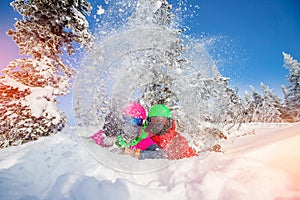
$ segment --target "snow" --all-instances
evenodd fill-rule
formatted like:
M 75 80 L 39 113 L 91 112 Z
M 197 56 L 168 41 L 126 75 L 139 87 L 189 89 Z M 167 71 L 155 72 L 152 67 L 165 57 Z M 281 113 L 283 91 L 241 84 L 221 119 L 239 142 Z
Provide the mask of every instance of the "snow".
M 36 118 L 42 117 L 44 113 L 48 113 L 47 118 L 53 118 L 53 122 L 54 124 L 58 124 L 59 123 L 61 119 L 61 115 L 58 109 L 57 108 L 56 104 L 57 103 L 52 100 L 54 98 L 53 93 L 53 88 L 49 87 L 43 87 L 45 88 L 39 87 L 34 87 L 30 88 L 32 92 L 31 94 L 25 97 L 26 101 L 26 105 L 29 106 L 33 116 L 38 117 Z
M 32 113 L 32 115 L 38 118 L 41 117 L 46 111 L 48 114 L 48 118 L 50 118 L 54 117 L 54 120 L 53 120 L 55 124 L 59 123 L 60 119 L 61 119 L 61 115 L 57 107 L 55 102 L 49 100 L 53 100 L 54 96 L 53 93 L 56 92 L 54 88 L 48 87 L 48 86 L 43 88 L 41 87 L 30 87 L 16 81 L 8 76 L 6 76 L 3 80 L 3 82 L 12 87 L 17 88 L 21 91 L 23 91 L 30 88 L 31 94 L 25 97 L 25 101 L 22 102 L 29 107 Z M 59 89 L 63 89 L 64 84 L 61 84 L 61 88 Z
M 233 133 L 223 143 L 223 152 L 211 152 L 201 157 L 170 161 L 160 159 L 144 161 L 135 160 L 131 157 L 100 154 L 103 150 L 98 152 L 89 140 L 79 138 L 87 129 L 78 129 L 67 127 L 60 133 L 52 136 L 40 138 L 39 140 L 19 146 L 13 146 L 0 150 L 0 199 L 101 199 L 232 199 L 300 199 L 300 123 L 292 124 L 244 124 L 241 130 L 254 130 L 254 134 L 244 135 L 240 132 Z M 127 171 L 123 171 L 113 168 L 119 165 L 127 165 Z M 110 164 L 99 162 L 109 158 Z M 157 165 L 150 171 L 149 163 Z M 137 172 L 128 170 L 128 169 L 140 170 Z M 139 167 L 133 167 L 139 162 Z M 143 172 L 140 167 L 146 167 Z M 114 159 L 114 166 L 110 165 Z
M 101 15 L 105 13 L 105 11 L 102 7 L 101 4 L 99 7 L 98 5 L 97 15 Z
M 25 85 L 20 83 L 13 79 L 8 76 L 5 76 L 3 80 L 3 83 L 13 87 L 16 88 L 17 88 L 22 91 L 24 91 L 24 90 L 29 88 L 30 87 L 26 86 Z
M 162 2 L 161 1 L 157 1 L 154 7 L 153 13 L 154 13 L 159 9 L 161 8 L 162 4 Z

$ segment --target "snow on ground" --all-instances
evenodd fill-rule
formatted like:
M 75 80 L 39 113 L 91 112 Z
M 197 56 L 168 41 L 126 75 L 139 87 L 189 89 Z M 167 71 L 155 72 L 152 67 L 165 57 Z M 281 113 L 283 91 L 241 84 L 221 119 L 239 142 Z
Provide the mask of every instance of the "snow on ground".
M 271 124 L 265 125 L 257 124 L 245 125 L 245 129 L 255 129 L 254 134 L 242 136 L 237 133 L 231 135 L 223 144 L 223 153 L 212 152 L 200 158 L 192 158 L 175 161 L 157 160 L 143 161 L 135 160 L 131 157 L 119 156 L 112 154 L 105 154 L 102 150 L 98 151 L 89 141 L 81 140 L 75 130 L 68 127 L 61 133 L 19 146 L 0 149 L 0 199 L 25 199 L 29 200 L 44 199 L 128 199 L 212 199 L 265 199 L 300 199 L 300 148 L 300 123 L 285 126 L 278 124 Z M 130 172 L 130 168 L 136 171 Z

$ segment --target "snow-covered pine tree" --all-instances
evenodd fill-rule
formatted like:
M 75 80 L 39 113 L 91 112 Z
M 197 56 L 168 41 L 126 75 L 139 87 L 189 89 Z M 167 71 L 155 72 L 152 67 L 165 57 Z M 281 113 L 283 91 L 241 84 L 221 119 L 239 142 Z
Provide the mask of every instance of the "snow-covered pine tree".
M 252 121 L 255 122 L 259 122 L 263 121 L 264 111 L 263 105 L 263 101 L 264 101 L 262 96 L 257 92 L 253 86 L 250 86 L 250 87 L 252 90 L 252 97 L 254 105 L 254 107 L 252 117 Z
M 76 52 L 72 43 L 76 42 L 85 47 L 89 48 L 89 44 L 92 40 L 85 17 L 90 13 L 91 7 L 87 1 L 83 0 L 33 0 L 29 1 L 23 0 L 15 0 L 11 4 L 15 10 L 21 14 L 24 19 L 16 21 L 15 26 L 15 30 L 10 30 L 6 33 L 12 37 L 20 49 L 20 54 L 24 54 L 28 58 L 19 58 L 9 63 L 8 67 L 4 69 L 0 81 L 1 86 L 0 90 L 1 94 L 1 112 L 4 113 L 1 117 L 1 122 L 5 128 L 1 131 L 0 146 L 5 146 L 18 144 L 30 140 L 36 139 L 40 136 L 45 136 L 55 133 L 63 128 L 66 121 L 65 115 L 57 108 L 56 97 L 67 94 L 70 88 L 70 81 L 74 74 L 74 70 L 66 65 L 60 56 L 65 54 L 70 55 Z
M 151 68 L 150 72 L 153 78 L 151 83 L 147 84 L 144 88 L 142 100 L 144 103 L 147 110 L 153 105 L 158 104 L 164 104 L 170 107 L 171 110 L 176 109 L 178 104 L 178 100 L 175 93 L 172 88 L 172 79 L 170 75 L 170 71 L 175 71 L 186 66 L 187 60 L 182 57 L 183 48 L 184 50 L 182 39 L 179 38 L 180 30 L 174 28 L 174 16 L 171 12 L 172 6 L 165 0 L 138 0 L 136 11 L 133 14 L 130 19 L 130 23 L 131 27 L 148 27 L 160 29 L 165 29 L 172 32 L 176 35 L 176 39 L 172 41 L 171 48 L 167 49 L 163 52 L 158 52 L 158 49 L 153 49 L 147 54 L 145 60 L 149 63 L 144 63 L 150 66 Z M 157 51 L 159 54 L 158 56 Z
M 225 85 L 224 83 L 225 89 L 226 87 L 225 94 L 226 94 L 223 100 L 225 104 L 224 106 L 224 110 L 226 113 L 226 114 L 223 118 L 222 122 L 224 126 L 227 126 L 227 131 L 232 128 L 236 126 L 236 129 L 239 129 L 241 124 L 243 121 L 244 113 L 242 101 L 240 97 L 238 95 L 238 89 L 236 88 L 235 90 L 229 87 L 227 80 L 226 83 Z
M 283 85 L 282 84 L 281 88 L 284 95 L 284 101 L 282 105 L 282 115 L 281 117 L 283 121 L 289 122 L 293 122 L 294 121 L 293 119 L 293 115 L 292 117 L 290 112 L 289 114 L 289 109 L 286 103 L 286 100 L 288 96 L 288 92 L 287 88 Z
M 292 119 L 292 121 L 300 121 L 300 65 L 299 61 L 295 59 L 290 55 L 286 53 L 283 52 L 284 62 L 284 67 L 288 69 L 289 70 L 289 74 L 287 78 L 289 83 L 290 84 L 286 87 L 285 102 L 285 103 L 287 107 L 287 112 L 286 116 L 290 116 Z
M 262 89 L 263 93 L 263 110 L 264 112 L 262 118 L 262 122 L 268 123 L 269 122 L 281 122 L 282 120 L 282 114 L 283 108 L 281 102 L 281 101 L 278 96 L 273 93 L 273 91 L 268 88 L 265 84 L 261 82 L 260 85 Z
M 243 122 L 248 123 L 250 123 L 254 121 L 253 116 L 254 118 L 254 113 L 256 106 L 252 98 L 251 93 L 250 95 L 248 91 L 245 91 L 245 96 L 242 101 L 243 107 Z
M 204 121 L 216 124 L 223 126 L 230 123 L 236 123 L 241 113 L 241 103 L 239 98 L 237 95 L 237 91 L 235 91 L 228 86 L 228 82 L 229 78 L 223 77 L 219 75 L 213 78 L 204 78 L 200 76 L 193 81 L 195 85 L 200 97 L 200 101 L 203 105 L 203 108 L 201 112 L 203 118 L 199 121 Z

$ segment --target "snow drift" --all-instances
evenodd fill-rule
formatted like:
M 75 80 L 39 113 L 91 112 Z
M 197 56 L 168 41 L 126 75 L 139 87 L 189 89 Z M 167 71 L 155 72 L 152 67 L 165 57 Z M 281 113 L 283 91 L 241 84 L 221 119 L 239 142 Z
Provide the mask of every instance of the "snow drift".
M 91 155 L 74 129 L 68 127 L 62 132 L 53 136 L 42 138 L 37 141 L 23 145 L 0 150 L 0 199 L 265 199 L 300 199 L 300 175 L 299 171 L 300 165 L 300 151 L 298 147 L 300 143 L 300 123 L 295 124 L 268 124 L 268 126 L 260 124 L 248 124 L 243 127 L 248 130 L 255 129 L 254 134 L 243 136 L 241 132 L 236 133 L 223 143 L 223 153 L 210 152 L 206 157 L 184 159 L 171 162 L 165 167 L 156 171 L 140 173 L 126 173 L 114 170 L 101 163 Z M 123 161 L 127 166 L 132 166 L 132 158 L 124 156 Z M 153 163 L 160 164 L 167 160 L 154 160 Z

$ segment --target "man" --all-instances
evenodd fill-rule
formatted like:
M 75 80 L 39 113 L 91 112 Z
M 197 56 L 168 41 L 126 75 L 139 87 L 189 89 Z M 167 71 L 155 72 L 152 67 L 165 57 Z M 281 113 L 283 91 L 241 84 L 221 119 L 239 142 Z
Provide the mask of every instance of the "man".
M 185 137 L 181 135 L 175 130 L 176 128 L 175 120 L 173 120 L 170 109 L 166 106 L 161 104 L 157 104 L 151 108 L 148 114 L 147 119 L 147 126 L 146 130 L 151 137 L 151 138 L 158 146 L 164 150 L 168 157 L 168 159 L 174 160 L 175 159 L 179 159 L 191 157 L 198 155 L 190 146 L 189 148 L 188 142 Z

